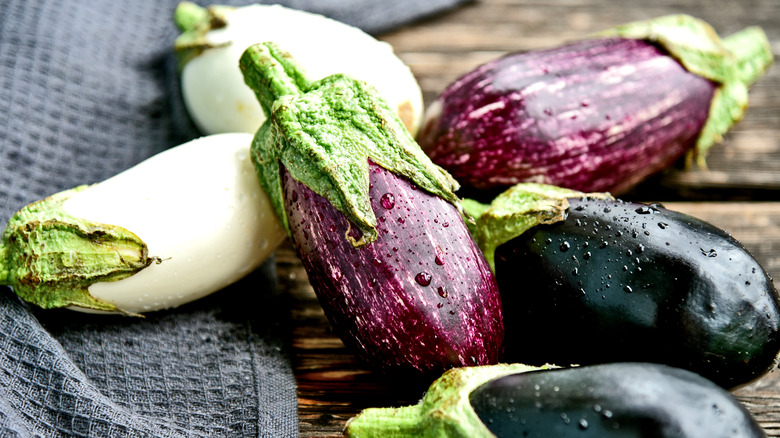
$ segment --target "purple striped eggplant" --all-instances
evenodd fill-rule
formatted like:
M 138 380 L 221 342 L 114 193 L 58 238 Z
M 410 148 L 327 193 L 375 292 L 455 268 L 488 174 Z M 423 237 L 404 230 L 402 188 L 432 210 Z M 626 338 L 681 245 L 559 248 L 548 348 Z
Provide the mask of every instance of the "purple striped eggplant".
M 607 191 L 618 196 L 687 155 L 689 165 L 694 159 L 703 165 L 706 152 L 742 117 L 747 105 L 747 88 L 760 77 L 774 60 L 766 36 L 760 28 L 752 27 L 721 40 L 707 24 L 683 14 L 621 26 L 592 38 L 546 50 L 511 53 L 476 68 L 449 85 L 429 108 L 418 140 L 424 151 L 465 187 L 478 191 L 498 191 L 520 182 L 544 183 L 587 192 Z
M 395 114 L 368 84 L 338 74 L 312 83 L 307 80 L 293 59 L 271 42 L 250 46 L 239 61 L 246 81 L 269 116 L 254 138 L 252 157 L 260 180 L 296 249 L 324 311 L 345 345 L 372 367 L 389 373 L 421 376 L 436 375 L 451 367 L 496 363 L 502 354 L 503 330 L 500 299 L 493 274 L 463 220 L 459 200 L 454 194 L 458 184 L 424 154 Z

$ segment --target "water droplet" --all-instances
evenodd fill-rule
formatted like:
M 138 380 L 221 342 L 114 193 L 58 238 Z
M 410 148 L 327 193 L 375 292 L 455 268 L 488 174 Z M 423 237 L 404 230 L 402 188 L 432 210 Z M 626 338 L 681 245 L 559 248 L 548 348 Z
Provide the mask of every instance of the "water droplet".
M 628 293 L 632 293 L 633 291 L 633 289 L 628 285 L 627 284 L 624 288 L 624 291 Z
M 560 249 L 563 253 L 564 252 L 568 251 L 571 247 L 570 243 L 566 241 L 565 240 L 562 244 L 561 242 Z
M 424 271 L 419 273 L 415 276 L 415 281 L 422 286 L 427 286 L 431 283 L 432 277 L 430 273 Z
M 705 250 L 702 248 L 700 248 L 701 253 L 706 256 L 709 257 L 717 257 L 717 253 L 715 249 L 710 249 L 709 251 Z
M 592 255 L 591 252 L 588 251 L 583 254 L 583 258 L 586 260 L 590 259 Z
M 589 425 L 587 420 L 585 418 L 581 418 L 578 423 L 578 426 L 580 430 L 585 430 L 587 429 Z
M 651 207 L 647 206 L 639 206 L 635 211 L 636 213 L 641 214 L 649 214 L 653 211 Z
M 551 238 L 547 238 L 546 240 L 545 238 L 545 244 L 549 245 L 550 244 L 552 243 L 552 239 Z
M 572 271 L 572 275 L 577 276 L 578 274 L 578 268 L 575 267 Z
M 402 217 L 398 217 L 397 221 L 398 223 L 403 224 L 405 223 L 405 219 Z
M 435 260 L 434 260 L 436 264 L 441 266 L 445 264 L 445 262 L 443 256 L 440 251 L 437 251 L 435 256 Z
M 600 245 L 600 249 L 603 249 L 607 247 L 608 246 L 608 242 L 606 241 L 602 241 Z
M 636 253 L 639 254 L 643 253 L 645 249 L 645 246 L 643 244 L 639 244 L 636 249 Z
M 658 222 L 658 227 L 662 229 L 666 229 L 668 226 L 668 224 L 664 222 Z
M 608 207 L 604 207 L 603 212 L 605 213 L 609 213 L 611 212 L 611 208 L 607 206 Z
M 448 292 L 445 287 L 441 286 L 440 285 L 437 289 L 438 294 L 443 298 L 447 298 L 448 296 Z
M 371 264 L 376 267 L 380 266 L 382 264 L 382 260 L 377 257 L 375 257 L 371 260 Z
M 384 209 L 391 209 L 394 207 L 395 203 L 395 199 L 393 194 L 391 193 L 385 193 L 380 199 L 380 203 Z

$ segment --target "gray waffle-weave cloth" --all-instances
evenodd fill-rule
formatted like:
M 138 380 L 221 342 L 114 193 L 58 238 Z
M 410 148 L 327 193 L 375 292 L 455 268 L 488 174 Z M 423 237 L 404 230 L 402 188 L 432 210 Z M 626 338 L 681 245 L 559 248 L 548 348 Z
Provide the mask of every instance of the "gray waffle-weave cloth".
M 286 299 L 278 290 L 273 259 L 242 281 L 196 303 L 147 315 L 144 319 L 82 314 L 66 310 L 42 311 L 19 301 L 9 288 L 0 288 L 0 437 L 99 437 L 248 436 L 289 437 L 298 435 L 296 387 L 288 350 L 289 312 L 285 312 Z M 171 20 L 176 0 L 139 0 L 131 2 L 108 0 L 0 0 L 0 219 L 4 224 L 16 210 L 31 202 L 81 184 L 99 182 L 167 148 L 200 136 L 181 103 L 172 44 L 178 32 Z M 316 12 L 378 34 L 455 6 L 463 0 L 293 0 L 278 2 L 289 7 Z M 240 5 L 250 2 L 226 1 L 217 3 Z

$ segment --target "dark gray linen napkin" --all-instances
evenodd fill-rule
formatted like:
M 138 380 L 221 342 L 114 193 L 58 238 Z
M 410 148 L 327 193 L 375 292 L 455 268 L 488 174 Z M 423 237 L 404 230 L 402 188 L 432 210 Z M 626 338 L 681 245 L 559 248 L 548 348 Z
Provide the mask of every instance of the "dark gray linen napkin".
M 66 310 L 43 311 L 20 301 L 9 288 L 0 288 L 0 437 L 97 437 L 252 436 L 289 437 L 298 435 L 296 388 L 287 346 L 289 314 L 286 297 L 278 291 L 273 259 L 247 278 L 205 299 L 172 310 L 150 313 L 145 319 L 83 314 Z M 133 2 L 62 0 L 0 0 L 0 225 L 24 205 L 76 185 L 99 182 L 163 150 L 200 136 L 182 106 L 171 46 L 178 33 L 172 22 L 173 0 L 138 0 Z M 464 0 L 393 0 L 288 0 L 280 4 L 326 15 L 377 34 L 457 5 Z M 225 1 L 220 4 L 245 4 L 250 2 Z

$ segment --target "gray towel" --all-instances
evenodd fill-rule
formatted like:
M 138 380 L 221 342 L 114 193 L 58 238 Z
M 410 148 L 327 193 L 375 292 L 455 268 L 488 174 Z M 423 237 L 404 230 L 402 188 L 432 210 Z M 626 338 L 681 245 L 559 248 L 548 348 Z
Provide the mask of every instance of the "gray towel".
M 247 278 L 209 297 L 181 308 L 149 314 L 145 319 L 90 315 L 64 310 L 43 311 L 21 302 L 9 288 L 0 288 L 0 436 L 37 437 L 88 436 L 92 437 L 245 436 L 285 437 L 298 435 L 296 388 L 287 348 L 289 315 L 286 297 L 278 292 L 273 259 Z M 76 185 L 99 182 L 163 150 L 200 136 L 182 106 L 171 47 L 178 32 L 171 19 L 176 0 L 138 0 L 133 2 L 62 0 L 0 0 L 0 222 L 4 224 L 16 210 L 31 202 Z M 457 5 L 464 0 L 419 1 L 415 0 L 289 0 L 281 4 L 326 15 L 376 34 Z

